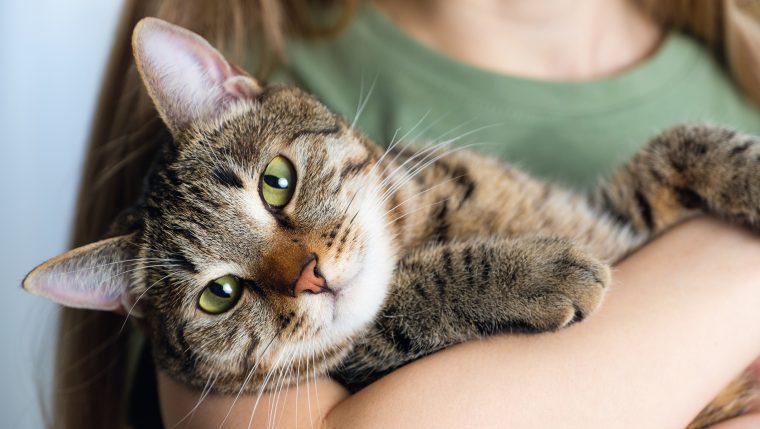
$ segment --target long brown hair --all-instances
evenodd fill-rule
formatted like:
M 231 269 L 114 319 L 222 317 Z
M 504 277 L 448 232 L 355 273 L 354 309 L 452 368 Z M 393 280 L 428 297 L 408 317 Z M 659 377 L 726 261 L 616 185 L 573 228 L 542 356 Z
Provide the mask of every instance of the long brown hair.
M 126 0 L 100 97 L 84 166 L 71 244 L 77 246 L 103 238 L 116 215 L 136 200 L 140 191 L 143 177 L 158 147 L 168 136 L 143 90 L 132 61 L 129 41 L 132 28 L 143 16 L 157 16 L 186 27 L 204 36 L 226 53 L 235 63 L 246 64 L 246 54 L 257 51 L 256 76 L 265 76 L 281 61 L 287 35 L 322 37 L 336 33 L 350 21 L 359 0 Z M 61 314 L 54 395 L 52 426 L 64 428 L 116 428 L 124 426 L 128 329 L 122 330 L 123 317 L 114 314 L 64 308 Z M 732 75 L 750 98 L 760 103 L 760 0 L 635 0 L 644 10 L 664 27 L 681 29 L 703 42 Z M 320 25 L 325 19 L 313 20 L 314 10 L 333 12 L 328 26 Z

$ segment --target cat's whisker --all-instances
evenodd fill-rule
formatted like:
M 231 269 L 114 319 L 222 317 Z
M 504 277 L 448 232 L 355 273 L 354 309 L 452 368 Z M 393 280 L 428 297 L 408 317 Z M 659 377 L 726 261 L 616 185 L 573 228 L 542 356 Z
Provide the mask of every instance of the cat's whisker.
M 397 127 L 395 130 L 390 142 L 384 153 L 387 153 L 389 149 L 393 147 L 395 140 L 399 133 L 401 129 L 401 127 Z
M 293 373 L 295 369 L 294 366 L 298 362 L 299 358 L 299 352 L 297 349 L 291 356 L 290 360 L 288 363 L 283 383 L 281 390 L 283 391 L 292 387 L 292 379 Z M 280 407 L 284 410 L 287 404 L 287 393 Z M 277 411 L 277 415 L 282 415 L 282 412 Z M 296 399 L 297 401 L 297 394 Z
M 356 116 L 357 117 L 364 98 L 364 77 L 363 72 L 360 80 L 360 84 L 359 95 L 357 99 L 357 103 L 354 116 L 354 120 L 352 120 L 352 126 L 349 128 L 353 129 L 353 124 L 356 120 Z
M 280 414 L 280 407 L 278 407 L 282 393 L 285 389 L 289 387 L 287 383 L 289 378 L 291 374 L 293 361 L 296 359 L 296 355 L 295 353 L 290 356 L 286 365 L 281 369 L 280 385 L 277 389 L 277 392 L 275 397 L 274 410 L 272 417 L 273 427 L 276 427 L 277 419 Z M 284 406 L 287 400 L 282 401 L 282 406 Z
M 457 130 L 471 121 L 466 121 L 443 133 L 436 138 L 431 140 L 427 145 L 423 145 L 418 152 L 423 151 L 427 151 L 433 148 L 440 148 L 467 136 L 472 133 L 478 132 L 487 127 L 483 127 L 468 131 L 458 136 L 448 139 L 442 139 L 447 135 Z M 385 181 L 381 182 L 380 187 L 384 186 L 389 181 L 395 179 L 395 170 L 394 173 L 387 176 Z M 422 130 L 417 134 L 422 134 L 429 128 L 440 120 L 440 118 Z M 410 139 L 410 144 L 416 140 L 417 139 Z M 413 169 L 414 167 L 406 168 L 407 171 Z M 407 174 L 406 172 L 402 172 L 402 174 Z M 426 154 L 425 159 L 428 158 Z M 419 162 L 425 162 L 423 160 Z
M 382 165 L 382 161 L 386 156 L 395 146 L 399 142 L 395 142 L 396 137 L 401 128 L 397 128 L 393 136 L 389 145 L 377 161 L 373 165 L 369 171 L 365 176 L 363 181 L 366 186 L 367 182 L 372 176 L 375 171 L 379 165 Z M 352 196 L 344 211 L 343 216 L 347 213 L 351 206 L 356 196 L 363 187 L 359 187 L 352 195 Z
M 437 136 L 436 138 L 432 139 L 432 141 L 440 141 L 445 139 L 445 137 L 451 134 L 472 122 L 472 120 L 467 120 L 457 125 Z
M 314 424 L 312 414 L 311 398 L 310 389 L 311 391 L 310 384 L 309 365 L 311 354 L 310 352 L 306 357 L 305 362 L 305 370 L 306 382 L 305 384 L 307 400 L 307 408 L 309 417 L 310 427 L 314 427 Z
M 358 105 L 357 111 L 353 120 L 350 127 L 352 129 L 354 129 L 369 100 L 373 92 L 378 78 L 378 74 L 376 74 L 364 100 Z M 362 81 L 362 88 L 360 94 L 363 92 L 363 78 Z M 361 100 L 361 94 L 360 97 Z
M 318 413 L 322 409 L 319 397 L 318 388 L 318 377 L 316 367 L 316 355 L 314 355 L 313 358 L 313 363 L 312 367 L 314 384 L 315 388 L 315 398 L 317 403 L 317 407 Z
M 398 158 L 413 142 L 412 140 L 405 140 L 409 135 L 417 129 L 428 116 L 432 111 L 428 110 L 413 127 L 398 139 L 398 143 L 406 141 L 406 143 L 395 155 L 387 164 L 384 169 L 380 172 L 380 176 L 387 174 L 386 180 L 387 180 L 393 175 L 387 175 L 388 171 L 389 166 L 395 165 Z M 389 145 L 387 152 L 390 152 L 391 148 Z
M 279 400 L 281 390 L 281 384 L 284 380 L 285 370 L 287 363 L 284 365 L 278 365 L 276 372 L 276 381 L 274 384 L 274 388 L 271 395 L 269 411 L 268 416 L 268 422 L 267 427 L 270 428 L 273 426 L 276 419 L 277 407 Z
M 214 380 L 213 380 L 211 385 L 206 393 L 205 397 L 201 399 L 201 403 L 210 394 L 213 387 L 215 385 L 219 378 L 220 372 L 218 371 L 216 372 L 215 373 Z M 186 426 L 190 425 L 194 417 L 197 410 L 196 408 L 196 410 L 192 412 Z
M 354 192 L 352 196 L 342 214 L 341 217 L 345 217 L 346 214 L 350 208 L 353 202 L 359 191 L 358 189 L 356 192 Z
M 381 182 L 380 187 L 384 186 L 389 181 L 394 179 L 396 174 L 400 171 L 403 171 L 403 167 L 410 161 L 417 159 L 418 161 L 420 156 L 426 156 L 423 160 L 418 162 L 424 162 L 430 152 L 433 152 L 439 148 L 446 146 L 474 133 L 481 131 L 495 125 L 490 125 L 474 129 L 463 133 L 455 137 L 445 140 L 436 140 L 417 151 L 408 159 L 387 176 L 386 179 Z M 464 125 L 460 123 L 460 125 L 445 133 L 441 136 L 448 134 Z M 401 152 L 399 152 L 389 164 L 390 166 L 394 165 L 397 158 Z M 406 170 L 410 170 L 415 167 L 411 167 Z
M 295 419 L 296 425 L 298 422 L 298 401 L 300 394 L 300 358 L 299 358 L 296 363 L 296 378 L 295 383 L 296 389 L 296 393 L 295 398 L 296 396 L 295 413 Z
M 436 149 L 444 147 L 456 142 L 468 136 L 484 130 L 490 128 L 501 125 L 497 123 L 476 128 L 465 132 L 459 135 L 446 140 L 435 141 L 415 153 L 410 159 L 413 159 L 422 153 L 426 153 L 424 159 L 418 162 L 418 164 L 407 169 L 408 171 L 413 169 L 427 158 L 428 154 Z M 439 138 L 450 133 L 464 125 L 463 123 L 440 136 Z M 397 167 L 396 170 L 387 177 L 392 179 L 399 170 Z M 470 146 L 461 146 L 464 147 L 472 147 Z
M 216 149 L 213 147 L 208 139 L 201 136 L 198 140 L 201 142 L 200 146 L 205 154 L 209 157 L 214 168 L 220 168 L 224 165 L 219 158 L 216 153 Z
M 257 408 L 269 382 L 277 367 L 281 358 L 282 354 L 280 351 L 277 356 L 276 360 L 271 367 L 267 372 L 257 393 L 257 398 L 252 409 L 248 427 L 250 429 Z M 273 339 L 277 337 L 278 333 Z
M 386 177 L 383 181 L 392 180 L 392 174 L 388 175 L 388 169 L 394 166 L 398 158 L 402 154 L 414 144 L 415 139 L 407 139 L 408 135 L 416 129 L 421 123 L 421 121 L 425 120 L 430 112 L 429 110 L 411 129 L 398 139 L 398 141 L 390 144 L 383 154 L 383 156 L 393 151 L 399 144 L 403 143 L 403 146 L 397 150 L 393 158 L 384 165 L 380 164 L 382 158 L 378 160 L 375 166 L 382 165 L 383 168 L 380 172 L 380 176 L 385 175 Z M 427 131 L 431 125 L 428 125 L 420 131 L 421 133 Z M 435 124 L 437 120 L 432 123 Z
M 410 157 L 402 163 L 398 165 L 395 169 L 388 174 L 387 179 L 382 181 L 379 186 L 382 190 L 389 182 L 391 190 L 395 185 L 391 182 L 397 179 L 397 174 L 402 174 L 407 175 L 409 171 L 409 168 L 405 168 L 409 163 L 413 163 L 413 167 L 421 158 L 423 163 L 428 158 L 429 154 L 434 152 L 440 148 L 438 147 L 447 143 L 445 142 L 441 142 L 424 148 L 416 152 Z M 384 197 L 389 191 L 386 190 L 383 195 Z
M 220 168 L 224 165 L 215 152 L 215 150 L 206 139 L 203 139 L 204 142 L 207 149 L 207 152 L 210 158 L 211 158 L 215 168 Z
M 396 174 L 400 172 L 403 174 L 403 168 L 398 163 L 398 157 L 408 149 L 408 146 L 412 144 L 410 142 L 404 147 L 397 151 L 396 155 L 389 161 L 383 167 L 379 174 L 383 178 L 377 185 L 378 189 L 383 189 L 390 184 L 397 180 Z M 425 155 L 419 151 L 415 151 L 407 160 L 402 163 L 402 165 L 412 161 L 416 158 Z M 430 149 L 429 148 L 422 149 L 426 151 Z
M 249 429 L 251 428 L 255 413 L 262 396 L 263 396 L 264 392 L 272 374 L 274 373 L 274 366 L 267 371 L 267 372 L 257 393 L 257 398 L 252 409 L 249 421 L 248 428 Z
M 180 424 L 191 416 L 200 406 L 203 401 L 211 390 L 216 380 L 216 378 L 212 384 L 213 373 L 210 373 L 205 385 L 201 392 L 199 399 L 193 407 L 184 416 L 173 425 L 171 429 L 177 428 Z
M 421 163 L 425 162 L 432 153 L 439 149 L 447 146 L 470 135 L 491 127 L 499 125 L 495 124 L 477 128 L 466 132 L 447 140 L 445 140 L 431 144 L 417 152 L 403 163 L 396 168 L 392 173 L 388 175 L 387 179 L 395 178 L 396 174 L 400 171 L 402 171 L 406 177 L 406 181 L 402 180 L 402 182 L 407 183 L 410 178 L 408 175 L 414 176 L 413 172 Z M 404 173 L 402 169 L 407 163 L 415 159 L 417 160 L 416 164 L 411 167 L 407 168 Z M 383 180 L 380 185 L 381 188 L 385 186 L 386 180 Z M 463 148 L 471 147 L 474 145 L 466 145 L 459 147 Z M 384 195 L 390 193 L 390 191 L 386 191 Z M 423 155 L 425 156 L 420 160 L 419 157 Z
M 404 134 L 400 137 L 399 137 L 398 141 L 400 142 L 404 141 L 425 121 L 432 111 L 432 109 L 428 109 L 414 125 Z
M 131 263 L 136 265 L 141 262 L 148 262 L 152 263 L 159 262 L 179 262 L 178 260 L 174 260 L 158 258 L 135 258 L 132 259 L 117 261 L 94 265 L 72 270 L 62 271 L 59 273 L 60 275 L 71 274 L 90 270 L 94 270 L 115 265 Z
M 163 277 L 158 280 L 152 284 L 142 292 L 131 306 L 126 315 L 123 323 L 119 331 L 122 332 L 128 322 L 133 310 L 134 310 L 139 302 L 145 295 L 150 289 L 172 275 L 172 272 Z
M 396 156 L 392 159 L 381 173 L 386 174 L 388 173 L 388 169 L 395 165 L 398 157 L 417 141 L 419 137 L 442 120 L 446 116 L 441 116 L 417 132 L 415 137 L 408 139 L 407 143 L 397 152 Z M 446 140 L 440 140 L 445 136 L 455 131 L 471 121 L 466 121 L 461 124 L 456 126 L 440 135 L 437 139 L 432 139 L 430 143 L 421 147 L 421 150 L 426 150 L 431 147 L 440 146 L 457 140 L 467 135 L 468 133 L 480 131 L 480 129 L 472 130 L 462 134 L 463 135 Z M 388 174 L 378 187 L 382 187 L 390 181 L 395 179 L 395 173 Z M 403 141 L 419 124 L 418 123 L 406 134 L 399 139 L 399 142 Z M 431 112 L 429 110 L 426 115 Z M 416 155 L 418 151 L 413 155 Z
M 391 212 L 405 204 L 433 190 L 438 187 L 442 186 L 450 182 L 455 181 L 464 176 L 461 175 L 459 176 L 453 177 L 445 180 L 427 188 L 417 193 L 412 195 L 403 201 L 394 206 L 386 211 L 385 214 L 386 215 L 390 214 Z
M 377 159 L 365 177 L 365 181 L 370 178 L 377 168 L 378 166 L 382 165 L 382 162 L 388 154 L 401 140 L 396 141 L 397 136 L 401 129 L 399 126 L 394 132 L 390 142 L 383 152 L 381 156 Z
M 180 266 L 178 265 L 160 264 L 162 265 L 153 265 L 145 266 L 134 268 L 128 270 L 122 271 L 107 277 L 102 281 L 107 281 L 117 277 L 121 276 L 149 268 L 177 268 Z M 61 273 L 45 273 L 50 278 L 56 278 L 64 276 L 68 273 L 65 272 Z
M 404 180 L 392 188 L 394 193 L 399 189 L 411 180 L 422 171 L 434 163 L 445 157 L 457 152 L 476 146 L 480 145 L 482 143 L 475 143 L 457 147 L 449 150 L 431 159 L 424 164 L 420 166 L 415 168 L 415 170 L 410 173 L 409 177 Z M 385 202 L 393 193 L 388 193 L 381 202 L 381 204 Z
M 267 429 L 271 428 L 274 411 L 273 411 L 278 383 L 280 379 L 280 372 L 278 367 L 273 371 L 275 381 L 273 384 L 274 387 L 271 390 L 269 394 L 269 401 L 267 413 Z
M 421 143 L 433 141 L 432 142 L 441 140 L 445 136 L 452 133 L 472 121 L 465 121 L 453 127 L 434 138 L 424 137 L 430 130 L 440 123 L 446 119 L 449 114 L 450 113 L 446 113 L 441 115 L 436 119 L 431 122 L 423 128 L 417 132 L 409 139 L 413 142 Z
M 224 425 L 228 419 L 234 407 L 243 391 L 258 367 L 265 357 L 269 349 L 279 334 L 277 331 L 264 349 L 260 357 L 246 376 L 235 398 L 230 406 L 228 411 L 221 423 L 218 429 L 221 429 Z M 251 419 L 252 423 L 253 416 L 252 414 Z

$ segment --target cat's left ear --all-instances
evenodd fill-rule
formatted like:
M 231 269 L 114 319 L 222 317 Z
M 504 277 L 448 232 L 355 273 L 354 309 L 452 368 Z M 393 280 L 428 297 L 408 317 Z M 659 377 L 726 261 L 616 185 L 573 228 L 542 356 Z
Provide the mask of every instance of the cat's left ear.
M 68 307 L 113 311 L 126 311 L 139 316 L 129 292 L 129 274 L 132 270 L 137 252 L 129 234 L 103 240 L 71 250 L 40 265 L 30 272 L 24 279 L 22 285 L 25 290 L 33 294 L 41 296 Z
M 202 37 L 186 29 L 155 18 L 144 18 L 136 26 L 133 33 L 132 44 L 137 68 L 158 111 L 171 131 L 176 134 L 195 122 L 209 120 L 219 116 L 229 105 L 239 100 L 255 98 L 261 92 L 261 88 L 253 78 L 237 67 L 231 64 Z

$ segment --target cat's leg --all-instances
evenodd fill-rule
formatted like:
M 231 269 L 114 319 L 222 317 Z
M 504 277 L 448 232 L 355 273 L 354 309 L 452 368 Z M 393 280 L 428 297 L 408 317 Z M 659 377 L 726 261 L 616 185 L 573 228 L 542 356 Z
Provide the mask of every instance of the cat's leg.
M 610 179 L 599 186 L 593 196 L 595 205 L 620 221 L 633 227 L 639 233 L 653 235 L 695 214 L 708 213 L 739 222 L 756 230 L 760 227 L 760 138 L 709 125 L 684 125 L 667 130 L 655 138 L 633 158 L 619 169 Z
M 387 302 L 370 331 L 357 342 L 350 356 L 335 376 L 353 389 L 361 387 L 400 366 L 410 361 L 456 343 L 483 336 L 504 332 L 540 332 L 556 330 L 582 319 L 598 307 L 610 280 L 608 267 L 578 248 L 572 242 L 556 238 L 527 237 L 511 239 L 486 239 L 435 245 L 412 252 L 400 261 Z
M 603 210 L 623 224 L 631 227 L 641 235 L 650 237 L 691 216 L 702 213 L 713 214 L 745 225 L 755 230 L 760 229 L 760 138 L 741 134 L 722 128 L 704 125 L 689 125 L 672 128 L 658 136 L 631 160 L 618 170 L 609 181 L 602 183 L 592 196 L 596 207 Z M 720 393 L 690 425 L 689 429 L 705 428 L 742 414 L 760 394 L 757 378 L 747 371 Z

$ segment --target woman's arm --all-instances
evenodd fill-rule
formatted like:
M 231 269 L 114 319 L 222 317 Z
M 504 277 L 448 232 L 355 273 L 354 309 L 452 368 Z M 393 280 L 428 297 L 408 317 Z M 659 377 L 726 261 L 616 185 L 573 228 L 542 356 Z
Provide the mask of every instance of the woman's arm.
M 709 400 L 760 353 L 760 239 L 742 230 L 711 220 L 699 219 L 680 226 L 621 263 L 614 272 L 614 284 L 602 309 L 587 321 L 558 333 L 532 336 L 503 336 L 462 344 L 417 361 L 398 370 L 352 396 L 330 380 L 320 380 L 316 385 L 288 388 L 279 395 L 278 413 L 272 412 L 276 394 L 266 395 L 259 404 L 251 427 L 264 427 L 276 415 L 276 427 L 307 427 L 318 424 L 330 427 L 502 427 L 537 428 L 554 427 L 560 422 L 564 428 L 683 428 Z M 241 397 L 233 407 L 234 397 L 214 396 L 205 399 L 195 412 L 190 428 L 218 428 L 230 409 L 227 427 L 248 427 L 256 397 Z M 161 375 L 159 381 L 164 420 L 170 428 L 197 403 L 199 395 Z

